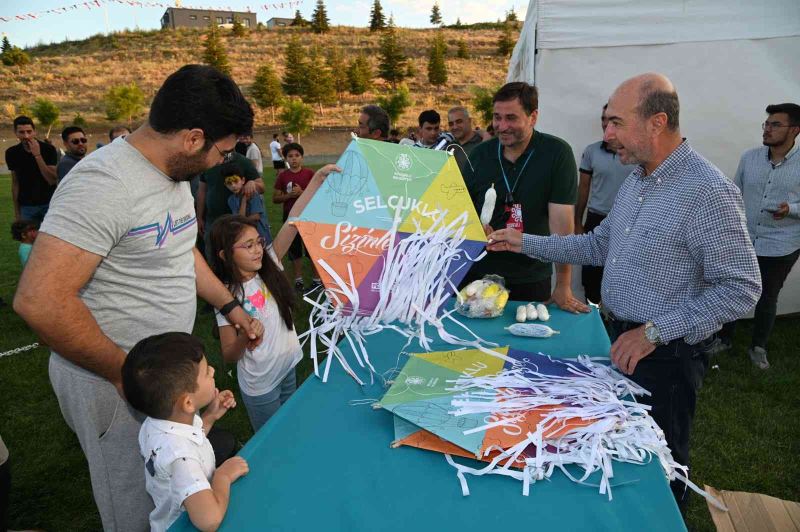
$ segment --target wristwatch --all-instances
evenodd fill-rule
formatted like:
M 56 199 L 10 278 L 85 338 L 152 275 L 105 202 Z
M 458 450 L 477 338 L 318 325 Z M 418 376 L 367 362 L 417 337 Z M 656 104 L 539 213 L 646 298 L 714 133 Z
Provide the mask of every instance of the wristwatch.
M 231 301 L 220 308 L 219 311 L 223 316 L 227 316 L 236 307 L 241 305 L 240 301 L 236 298 L 231 300 Z
M 651 343 L 656 346 L 663 345 L 659 329 L 652 321 L 648 321 L 645 325 L 644 331 L 646 339 Z

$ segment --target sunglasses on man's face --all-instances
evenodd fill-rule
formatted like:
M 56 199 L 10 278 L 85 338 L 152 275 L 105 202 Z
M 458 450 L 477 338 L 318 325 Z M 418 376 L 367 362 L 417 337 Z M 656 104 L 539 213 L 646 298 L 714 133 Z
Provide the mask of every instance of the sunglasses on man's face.
M 71 144 L 76 145 L 81 144 L 85 144 L 87 143 L 87 139 L 85 138 L 79 138 L 75 139 L 71 139 L 70 142 Z

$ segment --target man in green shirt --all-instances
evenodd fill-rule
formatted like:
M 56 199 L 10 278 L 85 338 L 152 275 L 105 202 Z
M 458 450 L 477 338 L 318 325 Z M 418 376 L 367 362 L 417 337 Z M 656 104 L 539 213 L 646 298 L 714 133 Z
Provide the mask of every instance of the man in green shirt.
M 481 211 L 486 191 L 493 185 L 497 194 L 497 200 L 487 233 L 492 229 L 513 228 L 526 233 L 541 235 L 559 234 L 564 235 L 572 234 L 574 226 L 574 206 L 577 196 L 577 169 L 571 148 L 563 139 L 534 130 L 538 115 L 538 96 L 536 88 L 524 82 L 512 82 L 503 86 L 493 97 L 494 112 L 493 123 L 496 137 L 475 147 L 470 156 L 472 166 L 464 169 L 464 178 L 477 211 Z M 489 254 L 473 266 L 465 279 L 466 283 L 489 274 L 497 274 L 504 278 L 511 299 L 521 301 L 553 301 L 562 309 L 574 312 L 588 312 L 589 308 L 574 297 L 571 288 L 571 266 L 567 264 L 556 265 L 556 286 L 551 295 L 552 264 L 536 260 L 520 254 L 500 252 Z

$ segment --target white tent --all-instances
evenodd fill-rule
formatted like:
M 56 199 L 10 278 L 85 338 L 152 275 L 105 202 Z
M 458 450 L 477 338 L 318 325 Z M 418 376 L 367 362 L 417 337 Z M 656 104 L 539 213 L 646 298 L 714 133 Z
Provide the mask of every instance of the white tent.
M 768 104 L 800 101 L 800 0 L 530 0 L 526 19 L 509 68 L 508 81 L 523 80 L 536 85 L 539 91 L 539 120 L 537 128 L 568 140 L 578 160 L 585 146 L 601 138 L 600 111 L 612 91 L 622 80 L 642 72 L 657 71 L 669 76 L 677 88 L 681 103 L 681 130 L 696 149 L 732 178 L 744 150 L 761 145 L 761 124 L 766 116 L 764 110 Z M 779 303 L 779 313 L 800 312 L 800 266 L 796 267 L 785 283 Z

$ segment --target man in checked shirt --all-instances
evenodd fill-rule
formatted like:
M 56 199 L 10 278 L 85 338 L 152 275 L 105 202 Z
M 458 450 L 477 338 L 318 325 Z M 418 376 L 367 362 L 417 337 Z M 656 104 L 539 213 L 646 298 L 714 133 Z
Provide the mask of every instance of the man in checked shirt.
M 612 93 L 607 111 L 609 122 L 603 140 L 616 145 L 621 163 L 639 165 L 623 183 L 609 215 L 591 234 L 542 237 L 505 229 L 489 234 L 489 251 L 513 251 L 557 263 L 587 264 L 605 267 L 601 286 L 603 304 L 609 312 L 612 337 L 611 360 L 622 371 L 653 394 L 641 399 L 652 406 L 651 414 L 661 429 L 676 461 L 688 466 L 690 432 L 698 392 L 708 365 L 706 350 L 722 324 L 741 317 L 753 308 L 762 290 L 756 256 L 747 231 L 741 196 L 735 185 L 691 147 L 679 132 L 679 99 L 671 82 L 661 74 L 644 74 L 625 81 Z M 685 509 L 688 491 L 677 481 L 671 486 L 681 509 Z

